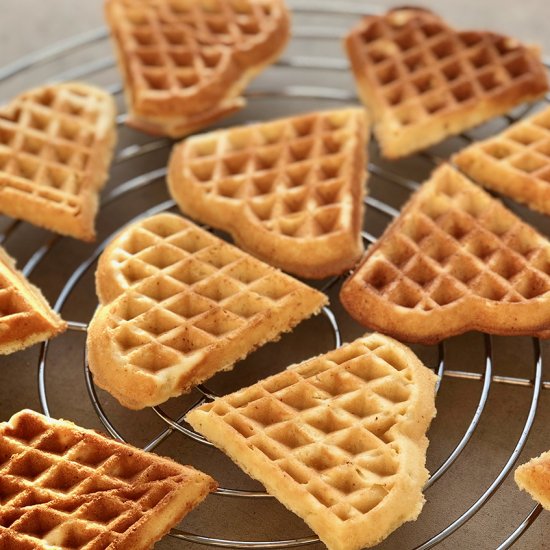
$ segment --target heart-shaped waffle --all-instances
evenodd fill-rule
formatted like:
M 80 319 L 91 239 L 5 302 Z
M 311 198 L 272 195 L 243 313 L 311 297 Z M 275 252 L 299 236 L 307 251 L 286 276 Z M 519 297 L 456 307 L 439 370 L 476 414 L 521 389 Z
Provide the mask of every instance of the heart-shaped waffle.
M 8 354 L 19 350 L 57 335 L 66 329 L 66 323 L 50 307 L 38 288 L 31 284 L 20 271 L 16 270 L 14 261 L 0 246 L 0 354 Z
M 425 9 L 409 8 L 396 8 L 380 16 L 367 16 L 348 34 L 345 43 L 357 84 L 359 95 L 372 114 L 374 127 L 383 155 L 389 158 L 401 157 L 420 150 L 505 112 L 522 102 L 536 100 L 549 89 L 546 72 L 537 50 L 523 45 L 513 38 L 484 31 L 457 31 L 436 15 Z
M 0 212 L 62 234 L 88 241 L 95 238 L 94 221 L 98 206 L 98 194 L 106 181 L 116 139 L 115 126 L 115 107 L 111 96 L 101 89 L 80 83 L 67 83 L 46 86 L 25 92 L 0 109 Z
M 550 216 L 550 107 L 514 124 L 499 134 L 483 141 L 476 142 L 454 155 L 452 160 L 461 170 L 478 183 L 504 194 Z
M 174 396 L 190 391 L 192 387 L 220 371 L 229 369 L 236 362 L 264 343 L 277 339 L 304 319 L 319 311 L 327 302 L 326 296 L 254 258 L 180 217 L 170 214 L 161 214 L 134 224 L 122 232 L 106 249 L 100 259 L 96 276 L 97 290 L 101 303 L 89 327 L 87 344 L 89 363 L 95 382 L 114 396 L 125 406 L 136 409 L 159 404 Z
M 550 510 L 550 451 L 547 451 L 525 463 L 521 465 L 516 469 L 514 477 L 519 488 L 528 492 L 531 497 L 542 505 L 546 510 Z
M 123 78 L 129 113 L 127 124 L 150 133 L 181 137 L 243 107 L 245 103 L 240 94 L 252 78 L 279 57 L 289 38 L 289 15 L 282 0 L 107 0 L 105 9 Z
M 65 421 L 53 420 L 28 410 L 16 414 L 9 422 L 0 424 L 0 548 L 15 550 L 92 549 L 147 550 L 217 487 L 214 479 L 192 468 L 113 440 Z
M 187 139 L 175 148 L 170 159 L 168 182 L 171 194 L 184 212 L 205 223 L 230 232 L 239 245 L 261 259 L 296 275 L 311 278 L 320 278 L 341 273 L 355 265 L 364 250 L 361 237 L 368 124 L 363 108 L 319 112 L 204 134 Z
M 425 462 L 428 443 L 426 432 L 435 413 L 434 401 L 436 376 L 405 346 L 383 335 L 374 334 L 359 339 L 338 349 L 293 366 L 278 374 L 191 411 L 185 418 L 198 432 L 203 434 L 287 507 L 305 520 L 330 550 L 356 550 L 379 543 L 404 522 L 416 519 L 424 503 L 422 489 L 428 477 Z
M 413 196 L 396 219 L 375 244 L 368 249 L 364 259 L 353 275 L 343 285 L 340 296 L 344 307 L 360 323 L 405 341 L 431 343 L 468 330 L 478 330 L 494 334 L 513 335 L 531 335 L 545 338 L 550 336 L 550 242 L 485 192 L 449 166 L 445 165 L 435 170 L 431 177 Z

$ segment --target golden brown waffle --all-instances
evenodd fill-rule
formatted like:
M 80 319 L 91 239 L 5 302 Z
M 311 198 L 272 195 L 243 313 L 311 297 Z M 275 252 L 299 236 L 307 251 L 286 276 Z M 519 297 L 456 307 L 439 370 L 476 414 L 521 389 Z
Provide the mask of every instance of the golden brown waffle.
M 453 156 L 452 161 L 470 177 L 484 186 L 502 193 L 543 213 L 550 214 L 550 107 L 518 122 L 496 136 L 473 144 Z
M 289 38 L 289 15 L 282 0 L 107 0 L 105 7 L 107 21 L 110 26 L 119 64 L 123 77 L 129 113 L 128 125 L 151 133 L 180 137 L 207 125 L 243 107 L 246 103 L 240 95 L 250 80 L 279 57 Z
M 0 212 L 62 234 L 88 241 L 95 239 L 94 221 L 98 206 L 98 193 L 106 182 L 115 142 L 115 105 L 110 95 L 98 88 L 80 83 L 69 83 L 45 86 L 24 93 L 0 109 Z
M 343 285 L 340 296 L 344 307 L 360 323 L 405 341 L 431 343 L 468 330 L 479 330 L 495 334 L 550 337 L 550 242 L 494 199 L 447 164 L 436 170 L 404 207 L 400 215 L 386 230 L 380 239 L 368 249 L 364 259 L 353 275 Z
M 383 15 L 366 17 L 347 35 L 345 43 L 357 84 L 359 95 L 372 114 L 374 127 L 383 155 L 389 158 L 402 157 L 439 142 L 448 136 L 459 133 L 502 113 L 521 103 L 539 98 L 549 89 L 546 74 L 538 50 L 523 45 L 512 38 L 484 31 L 457 31 L 436 15 L 425 9 L 409 8 L 396 8 Z
M 514 477 L 519 488 L 530 494 L 532 498 L 541 504 L 545 509 L 550 510 L 550 450 L 520 466 L 516 469 Z
M 66 329 L 66 323 L 50 307 L 38 288 L 31 284 L 20 271 L 16 269 L 14 260 L 0 247 L 0 354 L 8 354 L 53 337 L 62 332 Z
M 66 421 L 51 420 L 28 409 L 17 414 L 7 423 L 0 424 L 0 549 L 21 550 L 88 549 L 147 550 L 217 487 L 214 480 L 195 469 L 115 441 Z
M 185 418 L 193 427 L 221 449 L 247 473 L 264 484 L 267 490 L 287 507 L 305 520 L 330 550 L 355 550 L 378 543 L 404 522 L 416 519 L 424 503 L 422 489 L 428 477 L 425 463 L 428 441 L 425 434 L 435 413 L 434 401 L 436 376 L 422 364 L 409 348 L 386 336 L 375 334 L 359 339 L 336 350 L 301 363 L 256 384 L 191 411 Z
M 320 112 L 204 134 L 186 140 L 175 148 L 170 161 L 168 181 L 171 194 L 184 212 L 203 222 L 230 232 L 240 246 L 266 262 L 302 277 L 319 278 L 339 274 L 355 265 L 363 251 L 361 235 L 368 126 L 364 111 L 360 108 Z
M 178 216 L 170 214 L 161 214 L 134 224 L 122 232 L 107 248 L 100 259 L 96 276 L 97 291 L 101 304 L 90 324 L 87 343 L 89 363 L 96 383 L 109 392 L 128 408 L 136 409 L 159 404 L 170 398 L 189 391 L 196 385 L 220 371 L 232 368 L 233 364 L 264 343 L 277 339 L 304 319 L 319 311 L 327 302 L 325 295 L 265 264 Z

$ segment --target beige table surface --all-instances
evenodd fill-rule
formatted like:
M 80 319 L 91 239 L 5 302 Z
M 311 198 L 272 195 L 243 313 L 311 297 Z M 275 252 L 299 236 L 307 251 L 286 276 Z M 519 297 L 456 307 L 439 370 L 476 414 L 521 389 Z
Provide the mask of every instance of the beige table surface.
M 447 524 L 470 504 L 488 485 L 502 465 L 501 445 L 498 432 L 509 429 L 512 442 L 517 438 L 525 417 L 525 398 L 529 398 L 528 389 L 509 390 L 500 386 L 492 391 L 489 406 L 475 439 L 464 453 L 470 467 L 457 465 L 429 496 L 423 524 L 416 522 L 422 536 L 413 536 L 414 526 L 407 526 L 382 546 L 389 549 L 404 549 L 420 542 Z M 102 25 L 102 0 L 1 0 L 0 21 L 0 67 L 23 55 L 62 39 Z M 439 12 L 460 27 L 488 28 L 513 35 L 529 42 L 540 44 L 550 58 L 550 33 L 548 29 L 550 6 L 549 0 L 488 0 L 436 1 L 422 1 L 425 6 L 438 8 Z M 495 548 L 527 514 L 533 505 L 527 496 L 516 491 L 509 477 L 504 485 L 505 496 L 495 498 L 456 535 L 443 542 L 439 548 Z M 263 504 L 256 510 L 241 510 L 235 502 L 213 498 L 205 508 L 210 517 L 192 515 L 190 528 L 199 532 L 208 521 L 218 530 L 223 523 L 239 522 L 239 534 L 252 538 L 276 532 L 285 537 L 287 523 L 294 521 L 291 515 L 277 509 L 266 520 Z M 22 407 L 39 408 L 36 380 L 37 348 L 0 360 L 0 420 L 4 420 Z M 476 386 L 476 396 L 470 396 L 468 382 L 458 381 L 456 387 L 446 386 L 445 398 L 450 405 L 440 412 L 430 436 L 441 447 L 429 460 L 436 464 L 452 449 L 452 442 L 445 441 L 446 423 L 462 423 L 453 410 L 467 410 L 468 423 L 475 406 L 480 385 Z M 97 420 L 91 421 L 89 405 L 71 397 L 72 386 L 54 372 L 50 387 L 61 387 L 72 407 L 65 407 L 56 396 L 53 413 L 66 416 L 94 427 L 99 427 Z M 543 393 L 535 426 L 522 458 L 528 458 L 550 446 L 550 433 L 547 420 L 550 414 L 548 397 Z M 547 513 L 543 513 L 514 548 L 550 548 L 550 530 Z M 497 352 L 506 372 L 511 372 L 529 354 L 530 344 L 518 339 L 518 343 Z M 8 249 L 23 262 L 28 258 L 35 232 L 24 230 L 21 236 L 8 243 Z M 452 341 L 450 347 L 460 346 L 457 363 L 450 368 L 460 368 L 460 360 L 469 361 L 469 343 L 479 341 L 479 334 Z M 55 274 L 34 273 L 33 280 L 48 287 L 48 297 L 53 298 L 59 290 Z M 197 550 L 202 547 L 167 539 L 157 546 L 163 550 L 187 548 Z M 21 89 L 24 80 L 0 84 L 0 99 Z M 473 478 L 479 480 L 477 489 L 465 495 L 460 488 Z M 47 66 L 52 75 L 68 67 L 64 59 Z M 61 272 L 57 278 L 64 279 L 70 271 L 66 260 L 53 267 Z M 434 509 L 432 502 L 449 502 L 456 501 L 457 512 L 450 508 Z M 204 457 L 191 454 L 189 460 L 200 466 Z M 364 3 L 386 7 L 404 2 L 380 2 Z M 78 255 L 80 250 L 71 243 L 66 254 Z M 72 318 L 79 318 L 78 307 L 73 307 Z M 82 379 L 70 378 L 70 384 L 82 384 Z M 258 531 L 257 525 L 267 524 L 265 531 Z M 549 224 L 542 222 L 547 234 Z M 48 78 L 49 72 L 39 78 Z M 85 306 L 91 311 L 92 303 Z
M 2 11 L 0 17 L 0 34 L 1 38 L 0 63 L 3 64 L 22 54 L 32 51 L 56 40 L 102 25 L 102 0 L 2 0 Z M 548 29 L 548 20 L 550 9 L 547 0 L 431 0 L 417 3 L 426 7 L 437 8 L 440 13 L 459 26 L 479 28 L 489 28 L 494 31 L 510 33 L 521 39 L 540 44 L 550 56 L 550 33 Z M 404 2 L 370 1 L 363 4 L 386 7 L 411 3 Z M 311 4 L 315 6 L 315 0 L 311 0 Z M 333 0 L 336 5 L 339 0 Z

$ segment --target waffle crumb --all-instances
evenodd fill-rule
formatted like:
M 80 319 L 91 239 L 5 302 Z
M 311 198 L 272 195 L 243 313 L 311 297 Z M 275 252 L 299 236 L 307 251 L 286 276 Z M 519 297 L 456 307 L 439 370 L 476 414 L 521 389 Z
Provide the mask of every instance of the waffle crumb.
M 536 501 L 542 505 L 545 509 L 550 510 L 550 451 L 541 454 L 540 456 L 532 459 L 526 463 L 521 465 L 516 469 L 514 477 L 519 489 L 524 490 Z

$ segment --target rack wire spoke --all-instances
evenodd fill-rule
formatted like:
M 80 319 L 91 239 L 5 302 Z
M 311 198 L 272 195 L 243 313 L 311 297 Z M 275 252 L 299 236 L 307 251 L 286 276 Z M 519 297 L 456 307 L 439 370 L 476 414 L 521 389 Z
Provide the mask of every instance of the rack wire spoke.
M 0 82 L 4 81 L 40 63 L 49 62 L 63 56 L 72 51 L 105 39 L 108 33 L 106 27 L 100 27 L 69 38 L 24 56 L 5 66 L 0 69 Z
M 494 494 L 499 487 L 506 478 L 515 464 L 519 456 L 525 445 L 529 433 L 534 421 L 542 385 L 542 359 L 539 339 L 533 339 L 533 343 L 535 359 L 534 370 L 534 382 L 531 402 L 524 427 L 510 456 L 500 472 L 487 489 L 471 506 L 470 508 L 441 531 L 422 544 L 414 548 L 414 550 L 426 550 L 434 546 L 444 540 L 472 518 Z
M 0 234 L 0 245 L 4 243 L 20 224 L 21 222 L 18 220 L 14 220 L 9 223 L 9 224 L 7 228 Z
M 318 537 L 314 536 L 284 540 L 285 541 L 243 541 L 223 539 L 192 534 L 179 529 L 173 529 L 170 533 L 171 536 L 185 541 L 212 547 L 243 549 L 260 549 L 282 549 L 306 546 L 319 543 Z
M 537 518 L 543 510 L 543 507 L 538 503 L 531 511 L 528 515 L 505 541 L 498 546 L 496 550 L 506 550 L 512 546 L 525 532 L 532 524 Z
M 166 413 L 163 410 L 160 406 L 156 406 L 152 407 L 153 411 L 166 423 L 173 428 L 174 431 L 177 431 L 193 440 L 210 447 L 214 447 L 215 446 L 202 436 L 203 435 L 198 434 L 193 430 L 180 424 L 181 420 L 177 421 L 173 419 Z M 196 403 L 187 409 L 181 417 L 182 418 L 191 410 L 197 406 L 204 404 L 207 400 L 203 397 Z
M 491 340 L 489 336 L 485 334 L 484 338 L 486 358 L 485 356 L 485 371 L 483 375 L 483 384 L 480 398 L 472 419 L 462 438 L 444 462 L 436 470 L 425 485 L 425 489 L 431 487 L 452 465 L 460 455 L 465 447 L 471 439 L 479 423 L 481 416 L 486 404 L 492 379 L 492 351 Z M 443 370 L 443 363 L 440 357 L 440 369 Z
M 444 342 L 440 342 L 438 345 L 438 361 L 437 366 L 436 373 L 438 377 L 435 390 L 437 395 L 439 393 L 440 387 L 443 381 L 443 377 L 445 373 L 445 349 Z

